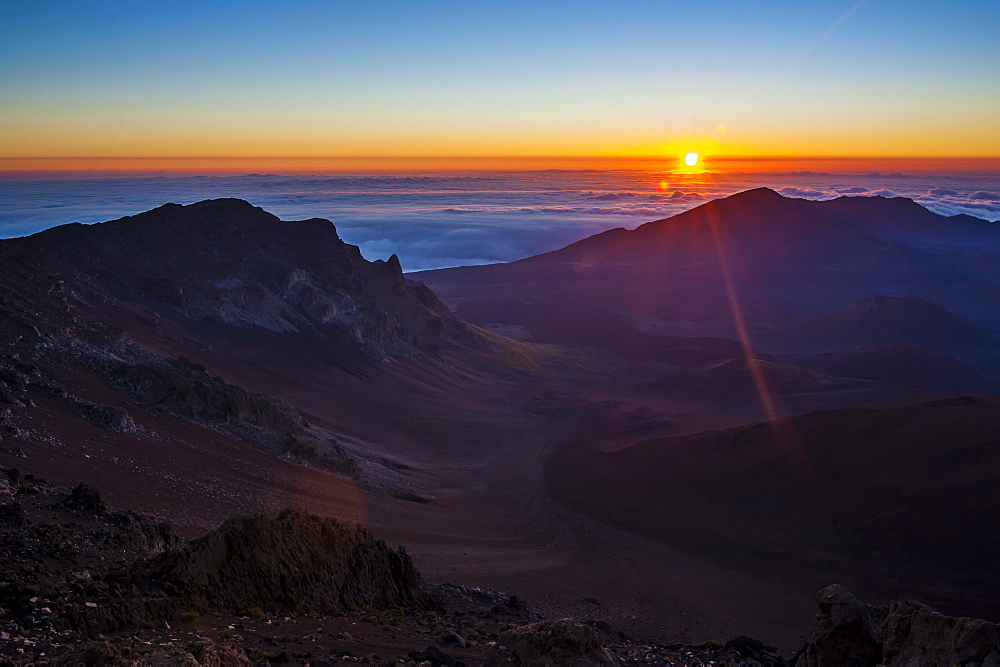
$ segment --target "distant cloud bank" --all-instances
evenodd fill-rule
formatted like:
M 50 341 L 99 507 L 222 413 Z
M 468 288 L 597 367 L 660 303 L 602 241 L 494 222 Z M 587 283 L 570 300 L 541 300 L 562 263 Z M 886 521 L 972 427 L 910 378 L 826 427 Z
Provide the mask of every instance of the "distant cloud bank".
M 396 252 L 406 271 L 461 265 L 508 261 L 551 250 L 613 227 L 633 228 L 651 220 L 665 218 L 715 198 L 766 185 L 791 198 L 828 199 L 843 196 L 906 196 L 945 216 L 964 213 L 992 220 L 1000 219 L 1000 174 L 894 173 L 845 174 L 804 172 L 693 175 L 620 170 L 588 171 L 391 173 L 267 174 L 184 176 L 152 175 L 148 176 L 26 180 L 0 176 L 0 237 L 20 236 L 68 222 L 94 223 L 136 213 L 170 202 L 187 203 L 214 197 L 240 197 L 285 219 L 330 218 L 346 241 L 358 245 L 368 259 L 386 258 Z

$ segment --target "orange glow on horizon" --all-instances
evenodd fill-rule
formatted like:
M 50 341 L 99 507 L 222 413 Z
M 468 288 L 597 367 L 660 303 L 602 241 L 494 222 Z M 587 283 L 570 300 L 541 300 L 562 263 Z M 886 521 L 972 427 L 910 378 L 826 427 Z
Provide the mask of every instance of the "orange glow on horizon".
M 13 174 L 149 173 L 162 172 L 168 175 L 265 172 L 304 173 L 345 171 L 399 171 L 498 170 L 529 171 L 553 169 L 579 170 L 588 169 L 610 170 L 630 169 L 671 174 L 682 177 L 702 173 L 785 173 L 792 171 L 834 172 L 917 171 L 1000 172 L 1000 158 L 878 157 L 849 158 L 822 156 L 735 156 L 699 154 L 699 163 L 692 168 L 684 164 L 683 157 L 688 151 L 683 150 L 673 153 L 678 156 L 673 166 L 665 166 L 662 154 L 657 157 L 602 156 L 437 156 L 300 157 L 294 156 L 228 157 L 0 157 L 0 173 Z M 669 176 L 660 185 L 664 190 L 669 186 Z

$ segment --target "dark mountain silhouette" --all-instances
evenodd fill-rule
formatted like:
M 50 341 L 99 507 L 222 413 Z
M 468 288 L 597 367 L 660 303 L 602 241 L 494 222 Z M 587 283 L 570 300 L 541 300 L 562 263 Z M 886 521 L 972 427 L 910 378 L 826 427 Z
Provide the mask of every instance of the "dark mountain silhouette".
M 748 310 L 808 312 L 824 301 L 833 307 L 847 294 L 866 297 L 849 275 L 867 274 L 875 285 L 891 285 L 892 273 L 912 270 L 925 261 L 918 251 L 887 241 L 861 224 L 829 217 L 804 206 L 805 200 L 786 199 L 770 189 L 760 188 L 716 200 L 667 219 L 647 223 L 631 231 L 613 230 L 584 239 L 567 247 L 492 270 L 481 269 L 483 276 L 503 277 L 505 292 L 518 291 L 520 281 L 546 284 L 545 294 L 558 292 L 562 298 L 591 299 L 611 309 L 669 317 L 667 309 L 682 311 L 684 321 L 711 323 L 729 311 L 732 295 Z M 465 268 L 420 274 L 435 288 L 448 293 L 449 271 L 463 284 L 478 283 L 476 272 Z M 803 284 L 810 286 L 808 297 L 801 288 Z M 538 290 L 522 289 L 526 297 Z M 703 333 L 717 335 L 720 330 L 710 330 Z
M 279 333 L 296 333 L 317 337 L 339 345 L 346 343 L 372 356 L 432 354 L 446 341 L 469 336 L 468 332 L 426 288 L 406 283 L 395 255 L 387 262 L 367 262 L 356 247 L 341 242 L 331 222 L 317 219 L 288 223 L 240 199 L 217 199 L 184 206 L 168 204 L 145 213 L 95 225 L 67 224 L 27 238 L 5 241 L 0 248 L 0 257 L 6 266 L 2 287 L 18 304 L 33 299 L 41 281 L 53 281 L 53 290 L 65 299 L 82 300 L 112 297 L 156 308 L 158 315 Z
M 1000 407 L 994 398 L 962 397 L 926 402 L 944 392 L 995 392 L 999 350 L 995 334 L 975 326 L 989 319 L 971 316 L 988 303 L 998 264 L 999 228 L 973 217 L 936 215 L 908 199 L 860 198 L 817 202 L 789 199 L 761 188 L 711 202 L 670 218 L 592 236 L 559 250 L 508 264 L 424 272 L 418 275 L 461 315 L 487 326 L 519 325 L 527 338 L 548 327 L 547 341 L 587 349 L 579 333 L 588 310 L 600 321 L 602 342 L 586 341 L 612 354 L 601 366 L 622 389 L 613 400 L 589 406 L 584 422 L 547 463 L 547 478 L 552 495 L 572 509 L 617 526 L 624 526 L 759 580 L 787 579 L 801 589 L 822 587 L 829 573 L 880 601 L 920 586 L 920 595 L 955 612 L 996 615 L 997 580 L 988 562 L 999 549 L 986 524 L 997 493 L 993 480 L 1000 465 L 992 449 Z M 639 331 L 647 335 L 727 338 L 739 343 L 742 354 L 684 366 L 656 357 L 654 349 L 619 345 Z M 572 311 L 560 336 L 553 327 Z
M 985 247 L 1000 251 L 1000 229 L 995 223 L 964 214 L 945 216 L 934 213 L 907 197 L 855 197 L 843 196 L 832 200 L 822 201 L 803 201 L 804 206 L 831 217 L 849 221 L 863 225 L 887 240 L 922 247 L 962 248 L 981 250 Z
M 989 277 L 997 271 L 1000 227 L 968 216 L 942 217 L 905 198 L 857 197 L 820 202 L 787 198 L 761 187 L 713 201 L 670 218 L 647 223 L 631 231 L 618 229 L 598 234 L 555 251 L 508 264 L 422 272 L 418 276 L 455 308 L 457 313 L 484 324 L 522 324 L 510 303 L 521 302 L 537 310 L 579 308 L 615 312 L 623 331 L 630 326 L 655 335 L 706 336 L 737 339 L 744 334 L 751 349 L 768 353 L 801 352 L 800 343 L 828 345 L 827 351 L 863 345 L 919 344 L 951 350 L 948 346 L 973 345 L 993 349 L 996 341 L 945 311 L 953 300 L 967 314 L 991 295 Z M 962 361 L 989 375 L 998 373 L 996 354 L 982 350 L 962 356 Z M 902 293 L 923 301 L 897 300 Z M 503 301 L 503 310 L 489 306 Z
M 647 223 L 630 232 L 614 230 L 593 236 L 556 251 L 523 261 L 553 261 L 592 263 L 718 263 L 720 249 L 731 262 L 756 270 L 779 275 L 787 271 L 794 272 L 802 261 L 817 262 L 833 262 L 840 266 L 846 261 L 856 265 L 888 257 L 904 260 L 908 253 L 888 243 L 876 233 L 852 221 L 823 214 L 809 206 L 810 201 L 786 198 L 767 188 L 758 188 L 713 201 L 666 219 Z

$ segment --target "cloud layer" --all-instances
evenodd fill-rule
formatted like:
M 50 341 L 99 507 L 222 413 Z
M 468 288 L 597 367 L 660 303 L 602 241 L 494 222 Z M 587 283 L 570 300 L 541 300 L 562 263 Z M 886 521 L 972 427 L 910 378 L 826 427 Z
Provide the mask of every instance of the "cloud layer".
M 175 177 L 164 175 L 78 179 L 36 179 L 0 178 L 0 237 L 20 236 L 66 222 L 98 222 L 143 211 L 167 202 L 188 203 L 211 197 L 241 197 L 285 219 L 331 218 L 344 240 L 359 245 L 366 257 L 376 260 L 397 252 L 406 271 L 450 266 L 508 261 L 554 249 L 613 227 L 633 228 L 650 220 L 665 218 L 709 200 L 749 188 L 769 186 L 789 197 L 825 199 L 841 196 L 907 196 L 944 215 L 964 213 L 992 220 L 1000 219 L 1000 174 L 843 174 L 800 172 L 764 174 L 723 174 L 689 175 L 634 171 L 547 171 L 535 172 L 467 172 L 286 175 L 268 174 Z

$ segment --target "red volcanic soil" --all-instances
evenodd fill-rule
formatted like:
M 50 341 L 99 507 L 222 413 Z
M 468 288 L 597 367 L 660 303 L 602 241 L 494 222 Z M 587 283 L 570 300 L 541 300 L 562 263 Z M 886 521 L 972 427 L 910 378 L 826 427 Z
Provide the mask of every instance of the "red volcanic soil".
M 402 380 L 364 414 L 385 410 L 385 419 L 352 421 L 355 434 L 388 456 L 406 461 L 405 473 L 430 501 L 414 502 L 359 488 L 351 480 L 316 467 L 274 457 L 260 445 L 225 428 L 208 428 L 125 402 L 85 375 L 65 375 L 57 380 L 81 400 L 126 406 L 141 434 L 114 433 L 73 417 L 62 399 L 37 391 L 28 392 L 37 407 L 17 411 L 11 421 L 21 434 L 0 442 L 0 464 L 43 473 L 52 481 L 68 487 L 83 479 L 103 490 L 109 502 L 167 519 L 189 537 L 201 534 L 228 515 L 296 507 L 361 522 L 392 543 L 403 544 L 429 581 L 498 588 L 519 596 L 544 615 L 602 619 L 634 637 L 699 641 L 751 634 L 794 651 L 814 609 L 811 590 L 802 595 L 775 594 L 770 586 L 647 538 L 567 510 L 549 499 L 543 480 L 544 464 L 554 444 L 571 436 L 586 402 L 578 394 L 550 388 L 539 378 L 534 394 L 498 393 L 497 386 L 458 381 L 459 369 L 471 377 L 476 368 L 457 368 L 448 390 Z M 401 440 L 405 421 L 421 426 Z M 309 386 L 311 378 L 300 374 L 294 387 Z M 276 394 L 294 385 L 270 385 Z M 417 413 L 424 407 L 428 422 L 421 422 Z M 424 445 L 404 456 L 410 444 Z M 531 383 L 522 383 L 517 391 L 529 391 Z
M 613 264 L 583 269 L 575 248 L 567 261 L 486 267 L 464 286 L 446 289 L 481 322 L 520 326 L 544 346 L 519 343 L 459 321 L 425 288 L 405 281 L 396 263 L 366 263 L 324 220 L 285 224 L 241 201 L 167 208 L 89 229 L 75 226 L 0 246 L 3 323 L 0 364 L 8 407 L 0 412 L 0 462 L 69 487 L 82 480 L 102 490 L 111 504 L 168 519 L 187 537 L 201 535 L 230 515 L 295 507 L 364 523 L 392 544 L 403 544 L 430 582 L 494 587 L 518 596 L 544 615 L 600 619 L 640 639 L 697 641 L 749 635 L 794 651 L 813 616 L 815 591 L 839 578 L 866 599 L 883 600 L 894 594 L 923 596 L 943 609 L 996 617 L 997 582 L 984 567 L 997 553 L 989 522 L 996 499 L 996 400 L 990 399 L 817 413 L 782 421 L 782 427 L 744 426 L 765 414 L 740 343 L 712 333 L 732 328 L 732 311 L 717 279 L 693 299 L 690 285 L 672 284 L 652 254 L 639 253 L 643 271 Z M 850 405 L 897 406 L 942 395 L 880 386 L 760 361 L 777 416 Z M 760 193 L 685 218 L 693 242 L 679 249 L 709 253 L 697 276 L 719 271 L 715 248 L 701 226 L 712 211 L 749 213 L 730 233 L 748 242 L 745 258 L 765 267 L 774 238 L 752 247 L 749 240 L 773 228 L 773 208 L 792 218 L 804 209 L 771 193 Z M 851 248 L 865 267 L 891 243 L 808 210 L 799 221 L 812 230 L 833 234 L 840 245 L 806 244 L 803 263 Z M 675 324 L 697 310 L 705 329 L 689 334 L 639 317 L 673 302 L 685 307 L 670 316 Z M 128 418 L 116 427 L 83 418 L 89 404 Z M 797 319 L 747 311 L 747 324 L 761 330 Z M 163 397 L 133 379 L 164 376 L 181 383 Z M 656 289 L 633 291 L 650 267 L 662 281 Z M 560 277 L 544 295 L 525 278 Z M 670 230 L 651 228 L 639 236 L 672 238 Z M 475 304 L 483 285 L 497 285 L 497 291 Z M 907 265 L 910 253 L 890 247 L 890 255 Z M 804 229 L 790 229 L 778 238 L 799 239 Z
M 232 514 L 296 507 L 365 523 L 385 539 L 405 545 L 430 581 L 496 587 L 520 596 L 544 614 L 602 619 L 636 636 L 701 640 L 751 634 L 793 649 L 812 612 L 812 591 L 798 601 L 768 597 L 767 586 L 748 587 L 742 575 L 730 575 L 659 543 L 569 512 L 548 498 L 543 479 L 544 464 L 556 444 L 573 436 L 591 401 L 579 387 L 604 385 L 604 375 L 587 369 L 579 355 L 521 345 L 485 332 L 461 333 L 420 289 L 405 286 L 390 267 L 363 264 L 318 223 L 306 224 L 308 251 L 304 260 L 275 229 L 297 229 L 239 204 L 197 206 L 193 222 L 177 207 L 165 207 L 141 220 L 65 230 L 72 247 L 60 247 L 61 231 L 5 245 L 4 302 L 4 370 L 19 389 L 3 422 L 0 462 L 69 487 L 83 480 L 102 490 L 110 503 L 170 520 L 187 537 L 199 536 Z M 223 419 L 200 416 L 200 400 L 239 398 L 234 385 L 280 399 L 303 415 L 311 437 L 327 438 L 354 452 L 359 474 L 344 477 L 321 460 L 297 458 L 253 438 L 234 410 Z M 115 386 L 132 363 L 162 374 L 162 359 L 187 358 L 175 378 L 211 388 L 204 396 L 183 384 L 174 398 L 138 397 Z M 314 316 L 314 304 L 341 305 L 340 314 L 352 308 L 346 292 L 362 314 L 360 344 Z M 127 428 L 116 430 L 81 418 L 81 407 L 90 404 L 127 413 Z M 434 338 L 434 321 L 446 334 L 451 326 L 457 339 Z M 197 245 L 200 225 L 211 228 L 210 242 Z M 387 299 L 392 307 L 387 319 L 376 310 Z M 114 264 L 116 273 L 108 276 L 93 268 Z M 333 249 L 325 259 L 318 249 L 321 240 Z M 665 562 L 674 576 L 661 576 Z
M 74 402 L 38 388 L 25 393 L 37 406 L 14 409 L 9 423 L 19 434 L 5 433 L 0 444 L 0 462 L 72 487 L 82 479 L 102 490 L 109 502 L 167 519 L 188 537 L 200 535 L 232 514 L 298 507 L 363 523 L 390 542 L 404 545 L 429 581 L 498 588 L 521 597 L 544 615 L 601 619 L 637 638 L 701 641 L 747 634 L 795 650 L 814 610 L 812 590 L 788 592 L 669 545 L 569 510 L 550 499 L 544 481 L 545 463 L 556 444 L 575 437 L 593 411 L 592 402 L 579 388 L 603 386 L 603 376 L 579 367 L 579 357 L 514 347 L 505 367 L 492 358 L 452 353 L 444 366 L 417 361 L 354 364 L 352 374 L 313 359 L 288 373 L 260 362 L 269 349 L 246 334 L 223 347 L 221 335 L 210 354 L 192 335 L 172 335 L 160 318 L 160 348 L 207 364 L 209 371 L 253 390 L 265 389 L 303 411 L 310 423 L 386 458 L 426 502 L 416 502 L 373 491 L 320 466 L 279 457 L 231 427 L 180 419 L 120 396 L 88 371 L 64 366 L 47 379 L 78 400 L 126 408 L 138 433 L 121 433 L 93 425 L 75 415 Z M 641 424 L 658 428 L 659 411 L 641 413 Z M 138 340 L 139 327 L 129 327 Z
M 1000 546 L 992 509 L 1000 492 L 1000 399 L 964 397 L 899 408 L 823 411 L 775 422 L 679 437 L 657 439 L 613 452 L 601 452 L 602 443 L 586 434 L 562 446 L 548 465 L 547 480 L 553 496 L 578 511 L 655 538 L 689 555 L 789 594 L 811 590 L 826 580 L 840 581 L 880 604 L 901 593 L 927 600 L 954 614 L 997 618 L 1000 586 L 992 573 Z

